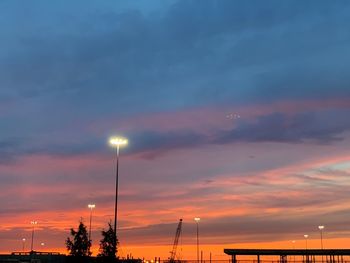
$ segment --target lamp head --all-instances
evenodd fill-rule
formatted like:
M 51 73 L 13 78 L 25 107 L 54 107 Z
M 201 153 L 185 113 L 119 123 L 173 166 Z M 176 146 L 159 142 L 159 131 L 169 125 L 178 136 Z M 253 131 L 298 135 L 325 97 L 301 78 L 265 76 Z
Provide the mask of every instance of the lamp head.
M 317 227 L 320 229 L 318 230 L 323 230 L 325 228 L 323 227 L 325 226 L 321 225 Z
M 200 220 L 200 218 L 199 217 L 195 217 L 194 220 L 195 221 L 198 223 Z
M 92 209 L 95 208 L 95 204 L 88 204 L 88 208 Z
M 109 141 L 110 145 L 114 147 L 116 147 L 123 146 L 128 144 L 128 140 L 126 138 L 118 137 L 111 137 Z
M 305 234 L 304 237 L 305 238 L 307 239 L 309 236 L 310 235 Z

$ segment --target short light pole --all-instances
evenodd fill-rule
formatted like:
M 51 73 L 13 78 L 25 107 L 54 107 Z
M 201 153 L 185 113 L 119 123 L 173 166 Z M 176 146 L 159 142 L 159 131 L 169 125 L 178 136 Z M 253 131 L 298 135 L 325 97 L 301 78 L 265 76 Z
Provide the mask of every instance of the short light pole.
M 26 239 L 24 238 L 22 238 L 22 250 L 24 253 L 25 249 L 25 243 Z
M 304 236 L 306 243 L 306 251 L 308 248 L 307 242 L 309 235 L 305 234 Z M 310 262 L 309 261 L 309 257 L 306 252 L 306 263 Z
M 319 225 L 318 228 L 320 230 L 321 244 L 321 248 L 323 251 L 324 246 L 323 248 L 323 231 L 325 227 L 323 225 Z M 322 262 L 323 263 L 323 254 L 321 258 Z
M 197 235 L 197 263 L 199 263 L 199 225 L 200 219 L 201 218 L 198 217 L 194 218 L 194 219 L 196 223 Z
M 88 204 L 88 208 L 90 209 L 90 215 L 89 230 L 89 240 L 90 242 L 89 251 L 90 253 L 91 241 L 91 232 L 92 216 L 92 211 L 95 207 L 95 204 Z
M 32 229 L 31 244 L 31 251 L 33 251 L 33 248 L 34 236 L 35 224 L 36 226 L 38 222 L 36 221 L 31 221 Z
M 319 231 L 320 229 L 320 234 L 321 240 L 320 238 L 321 242 L 321 248 L 323 251 L 323 229 L 326 228 L 322 225 L 320 225 L 321 226 L 318 226 Z
M 305 234 L 304 236 L 306 243 L 306 249 L 308 249 L 308 244 L 307 243 L 309 235 Z
M 96 207 L 95 204 L 88 204 L 88 208 L 90 209 L 90 215 L 89 230 L 89 241 L 91 241 L 91 232 L 92 216 L 92 210 Z
M 119 177 L 118 179 L 119 165 L 119 151 L 120 147 L 128 144 L 128 140 L 124 138 L 118 137 L 114 137 L 110 138 L 109 142 L 111 146 L 116 148 L 116 176 L 115 195 L 115 202 L 114 221 L 114 235 L 115 233 L 114 248 L 115 255 L 117 258 L 117 222 L 118 202 L 118 185 Z

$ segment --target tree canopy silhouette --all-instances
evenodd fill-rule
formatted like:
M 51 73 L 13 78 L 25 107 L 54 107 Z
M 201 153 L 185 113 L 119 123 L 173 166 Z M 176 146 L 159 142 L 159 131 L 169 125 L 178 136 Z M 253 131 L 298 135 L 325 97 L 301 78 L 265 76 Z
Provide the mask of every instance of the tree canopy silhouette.
M 102 230 L 102 234 L 103 238 L 100 241 L 100 252 L 98 255 L 98 256 L 103 257 L 115 258 L 116 251 L 115 250 L 115 233 L 110 222 L 108 224 L 108 231 Z
M 72 227 L 70 231 L 71 232 L 72 240 L 68 237 L 65 243 L 70 255 L 75 256 L 90 256 L 91 254 L 90 249 L 91 245 L 91 241 L 89 240 L 87 231 L 86 227 L 83 223 L 81 219 L 78 226 L 78 230 L 76 232 Z

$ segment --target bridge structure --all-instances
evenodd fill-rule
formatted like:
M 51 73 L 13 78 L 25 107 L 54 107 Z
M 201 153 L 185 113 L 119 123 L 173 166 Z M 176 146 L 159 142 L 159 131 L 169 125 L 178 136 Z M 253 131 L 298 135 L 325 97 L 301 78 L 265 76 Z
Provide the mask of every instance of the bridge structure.
M 285 263 L 289 262 L 292 263 L 296 262 L 311 263 L 319 262 L 326 263 L 345 263 L 350 262 L 350 249 L 224 249 L 224 253 L 231 256 L 231 263 L 238 263 L 238 256 L 249 256 L 255 258 L 254 262 L 260 263 L 263 261 L 262 257 L 267 256 L 271 256 L 278 257 L 280 263 Z

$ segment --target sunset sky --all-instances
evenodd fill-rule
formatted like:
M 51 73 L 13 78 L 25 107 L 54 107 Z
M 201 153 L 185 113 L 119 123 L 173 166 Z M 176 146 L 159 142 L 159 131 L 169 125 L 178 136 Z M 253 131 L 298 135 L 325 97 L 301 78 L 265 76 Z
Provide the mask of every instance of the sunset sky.
M 132 254 L 136 257 L 169 257 L 179 219 L 183 217 L 182 258 L 196 258 L 196 227 L 193 217 L 200 217 L 200 244 L 206 258 L 211 251 L 214 259 L 225 258 L 223 248 L 291 248 L 293 239 L 297 248 L 305 248 L 304 233 L 309 235 L 309 247 L 320 248 L 318 225 L 325 225 L 324 242 L 326 248 L 349 248 L 350 234 L 350 1 L 210 0 L 165 0 L 101 1 L 85 0 L 33 1 L 1 0 L 0 5 L 0 253 L 22 250 L 22 238 L 26 238 L 26 251 L 30 248 L 31 220 L 38 220 L 34 248 L 38 250 L 66 252 L 64 243 L 71 227 L 77 228 L 80 217 L 88 225 L 89 216 L 88 203 L 96 203 L 92 224 L 93 249 L 96 256 L 102 229 L 106 228 L 114 213 L 115 152 L 108 144 L 109 136 L 120 135 L 129 138 L 129 145 L 121 150 L 120 169 L 119 224 L 120 256 Z

